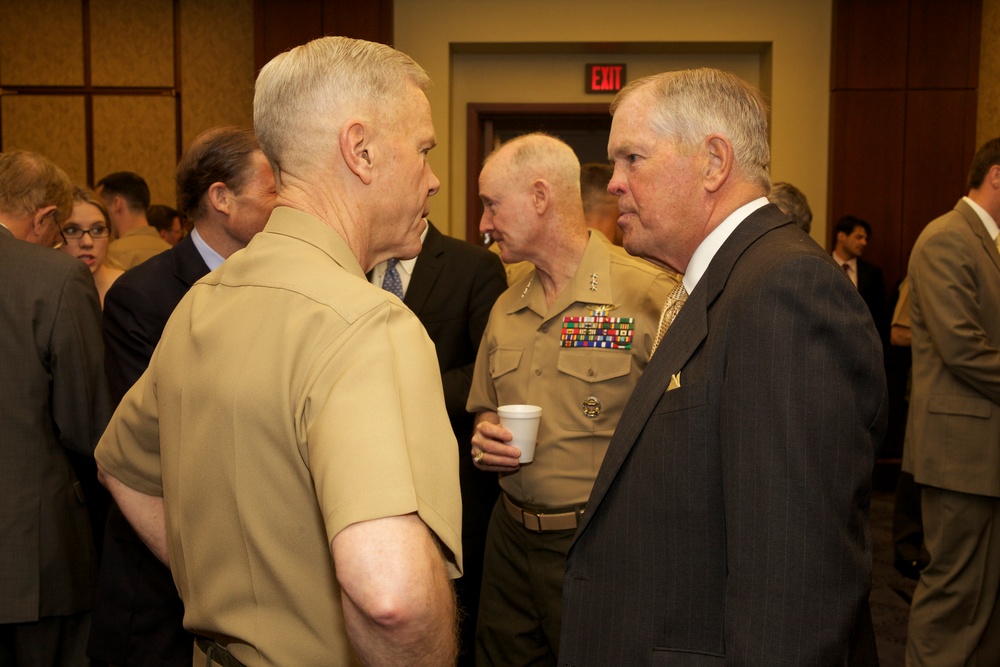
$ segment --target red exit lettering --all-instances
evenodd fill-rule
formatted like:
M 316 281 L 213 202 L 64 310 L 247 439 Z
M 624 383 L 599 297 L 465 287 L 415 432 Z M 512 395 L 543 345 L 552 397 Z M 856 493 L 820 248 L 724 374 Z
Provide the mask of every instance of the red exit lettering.
M 622 87 L 624 65 L 590 65 L 590 71 L 589 90 L 595 92 L 614 92 L 619 91 Z

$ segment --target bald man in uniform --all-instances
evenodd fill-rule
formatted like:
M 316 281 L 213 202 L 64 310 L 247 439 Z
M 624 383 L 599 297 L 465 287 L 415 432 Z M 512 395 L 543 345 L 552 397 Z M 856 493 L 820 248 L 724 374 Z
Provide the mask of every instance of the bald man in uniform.
M 678 279 L 630 256 L 586 227 L 580 192 L 580 164 L 572 149 L 557 138 L 535 133 L 513 139 L 488 157 L 480 177 L 480 193 L 485 209 L 480 230 L 496 239 L 504 262 L 529 261 L 536 268 L 501 295 L 493 309 L 478 355 L 467 409 L 477 414 L 471 454 L 478 468 L 500 473 L 502 496 L 494 508 L 488 533 L 476 644 L 478 665 L 555 665 L 559 638 L 564 558 L 621 411 L 651 355 L 661 307 Z M 543 407 L 534 461 L 523 465 L 518 462 L 519 450 L 507 443 L 512 435 L 500 425 L 496 409 L 506 404 L 533 404 Z M 615 336 L 598 332 L 615 329 Z

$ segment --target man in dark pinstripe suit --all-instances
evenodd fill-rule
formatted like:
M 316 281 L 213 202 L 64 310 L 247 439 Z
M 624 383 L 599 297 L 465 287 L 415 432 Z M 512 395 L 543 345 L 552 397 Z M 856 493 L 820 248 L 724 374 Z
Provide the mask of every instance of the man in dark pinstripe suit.
M 880 342 L 866 305 L 842 269 L 787 216 L 764 199 L 769 189 L 766 107 L 758 91 L 731 75 L 713 69 L 666 73 L 632 82 L 614 101 L 609 153 L 616 169 L 608 190 L 618 195 L 625 249 L 680 273 L 689 296 L 658 347 L 623 413 L 567 558 L 560 665 L 832 665 L 877 663 L 868 599 L 872 564 L 868 512 L 872 465 L 886 427 L 886 389 Z

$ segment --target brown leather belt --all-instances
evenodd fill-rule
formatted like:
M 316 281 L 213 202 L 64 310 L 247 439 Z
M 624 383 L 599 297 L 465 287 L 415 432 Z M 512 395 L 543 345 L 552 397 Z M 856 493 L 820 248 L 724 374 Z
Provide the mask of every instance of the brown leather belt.
M 212 640 L 202 637 L 196 637 L 195 643 L 197 647 L 206 657 L 206 667 L 213 667 L 213 665 L 219 665 L 222 667 L 246 667 L 234 657 L 223 647 Z
M 584 511 L 583 505 L 573 510 L 553 513 L 532 511 L 519 506 L 505 493 L 501 493 L 504 506 L 508 513 L 514 521 L 523 526 L 528 530 L 539 533 L 548 531 L 567 530 L 572 530 L 576 528 Z

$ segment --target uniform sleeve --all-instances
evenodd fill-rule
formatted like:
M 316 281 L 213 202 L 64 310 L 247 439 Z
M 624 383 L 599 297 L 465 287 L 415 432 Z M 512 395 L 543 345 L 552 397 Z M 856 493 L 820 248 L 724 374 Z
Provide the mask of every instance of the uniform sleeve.
M 989 260 L 985 257 L 978 261 L 972 254 L 985 252 L 982 248 L 970 245 L 968 236 L 953 232 L 945 231 L 929 237 L 920 251 L 911 258 L 910 271 L 911 288 L 920 311 L 920 319 L 927 331 L 938 355 L 951 374 L 974 388 L 994 403 L 1000 404 L 1000 341 L 991 339 L 984 326 L 979 293 L 980 288 L 976 266 Z
M 53 420 L 57 426 L 61 443 L 66 449 L 90 457 L 93 453 L 94 447 L 110 416 L 111 407 L 104 370 L 102 366 L 103 348 L 100 330 L 100 305 L 93 279 L 85 265 L 80 263 L 69 272 L 63 285 L 50 336 L 49 346 Z
M 129 390 L 121 401 L 99 443 L 95 455 L 98 463 L 115 478 L 131 488 L 147 495 L 163 496 L 159 441 L 159 419 L 154 380 L 156 355 L 149 368 Z
M 461 504 L 458 479 L 458 448 L 447 417 L 434 348 L 418 319 L 406 308 L 385 302 L 349 327 L 318 359 L 307 383 L 306 435 L 310 470 L 330 540 L 351 523 L 416 512 L 445 546 L 453 577 L 461 571 Z
M 469 413 L 476 413 L 487 411 L 495 411 L 498 406 L 496 390 L 492 380 L 490 357 L 491 349 L 491 329 L 493 318 L 497 316 L 497 308 L 495 304 L 480 344 L 477 356 L 468 400 L 466 408 Z

